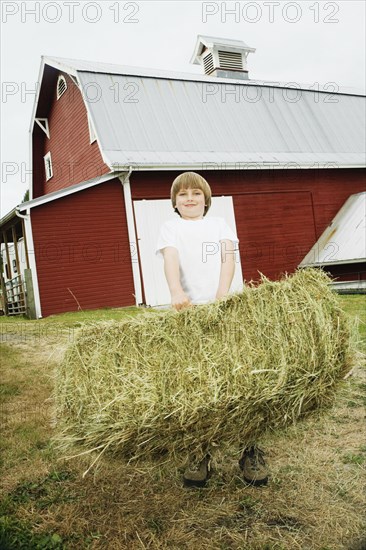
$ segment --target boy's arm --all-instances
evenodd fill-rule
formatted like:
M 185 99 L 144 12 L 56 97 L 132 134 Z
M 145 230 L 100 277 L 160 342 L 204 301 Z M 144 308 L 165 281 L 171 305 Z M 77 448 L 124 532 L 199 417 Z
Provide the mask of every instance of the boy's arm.
M 172 306 L 178 311 L 190 305 L 191 303 L 181 286 L 180 277 L 178 250 L 174 247 L 165 247 L 162 251 L 164 259 L 164 272 L 170 290 Z
M 216 299 L 220 299 L 228 293 L 234 276 L 235 268 L 235 251 L 234 242 L 228 239 L 225 239 L 221 241 L 221 269 L 218 289 L 216 293 Z

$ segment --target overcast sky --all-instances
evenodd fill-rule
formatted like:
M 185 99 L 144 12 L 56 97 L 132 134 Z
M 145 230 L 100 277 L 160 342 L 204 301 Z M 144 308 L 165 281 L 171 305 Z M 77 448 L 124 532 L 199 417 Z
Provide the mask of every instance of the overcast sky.
M 29 184 L 29 128 L 42 55 L 82 59 L 184 72 L 202 73 L 201 67 L 189 64 L 198 34 L 242 40 L 258 50 L 247 59 L 251 79 L 312 84 L 319 83 L 321 89 L 331 82 L 341 87 L 365 88 L 365 0 L 318 1 L 202 2 L 198 1 L 156 2 L 123 2 L 111 1 L 93 2 L 81 1 L 1 2 L 1 74 L 2 88 L 1 111 L 1 217 L 20 202 Z

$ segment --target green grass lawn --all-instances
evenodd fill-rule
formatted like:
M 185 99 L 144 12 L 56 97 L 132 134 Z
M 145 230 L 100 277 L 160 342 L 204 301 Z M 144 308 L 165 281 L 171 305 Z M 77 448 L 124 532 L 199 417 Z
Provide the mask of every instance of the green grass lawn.
M 117 320 L 127 316 L 132 316 L 140 314 L 147 311 L 157 312 L 162 310 L 151 308 L 133 306 L 122 308 L 108 308 L 65 313 L 49 316 L 45 318 L 34 321 L 28 319 L 22 316 L 16 316 L 8 317 L 4 316 L 0 317 L 0 325 L 3 323 L 12 323 L 16 324 L 21 322 L 32 323 L 59 323 L 68 326 L 74 326 L 89 321 L 94 322 L 94 321 Z M 365 337 L 366 331 L 366 295 L 350 295 L 340 294 L 339 298 L 344 310 L 353 316 L 357 316 L 362 322 L 360 334 Z
M 15 324 L 20 322 L 33 323 L 58 323 L 65 326 L 73 326 L 90 321 L 94 322 L 95 321 L 118 320 L 126 316 L 133 316 L 144 312 L 147 308 L 131 306 L 133 307 L 119 308 L 108 308 L 64 313 L 56 315 L 52 315 L 38 320 L 30 320 L 23 316 L 14 316 L 8 317 L 4 316 L 0 317 L 0 324 L 5 323 L 13 323 Z
M 359 334 L 362 341 L 366 344 L 366 294 L 362 295 L 341 295 L 339 296 L 343 309 L 350 315 L 359 319 Z

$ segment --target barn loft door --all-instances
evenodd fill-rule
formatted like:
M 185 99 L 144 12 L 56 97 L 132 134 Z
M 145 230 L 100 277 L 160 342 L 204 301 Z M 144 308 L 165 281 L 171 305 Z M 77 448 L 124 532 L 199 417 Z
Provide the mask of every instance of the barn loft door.
M 238 236 L 241 241 L 240 252 L 242 262 L 244 267 L 243 274 L 245 281 L 257 280 L 260 272 L 272 279 L 277 279 L 286 271 L 290 273 L 294 271 L 317 240 L 311 193 L 307 192 L 288 192 L 266 193 L 235 195 L 234 199 Z
M 139 252 L 141 263 L 141 268 L 146 304 L 150 306 L 164 306 L 170 304 L 170 293 L 165 278 L 162 258 L 155 256 L 155 249 L 161 225 L 168 219 L 175 219 L 177 215 L 172 212 L 171 200 L 138 200 L 134 202 L 134 207 L 137 230 Z M 232 197 L 214 197 L 209 211 L 206 217 L 217 216 L 223 217 L 235 232 L 236 228 Z M 235 274 L 231 289 L 233 291 L 242 289 L 242 274 L 239 254 L 237 254 Z

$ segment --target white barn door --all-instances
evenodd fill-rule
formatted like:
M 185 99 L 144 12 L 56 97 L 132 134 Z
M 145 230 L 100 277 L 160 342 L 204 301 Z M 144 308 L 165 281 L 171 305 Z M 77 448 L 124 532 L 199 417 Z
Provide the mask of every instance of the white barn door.
M 162 200 L 137 200 L 133 202 L 136 222 L 139 251 L 141 262 L 142 276 L 146 301 L 146 305 L 153 306 L 168 306 L 170 303 L 170 293 L 165 277 L 162 257 L 155 256 L 155 250 L 161 225 L 167 220 L 172 219 L 176 219 L 177 215 L 172 211 L 172 207 L 170 199 Z M 236 232 L 236 228 L 232 197 L 230 196 L 224 196 L 222 197 L 213 197 L 211 206 L 206 217 L 217 216 L 223 217 L 231 228 Z M 243 282 L 239 251 L 236 251 L 236 266 L 234 278 L 231 287 L 231 291 L 237 291 L 242 289 Z

